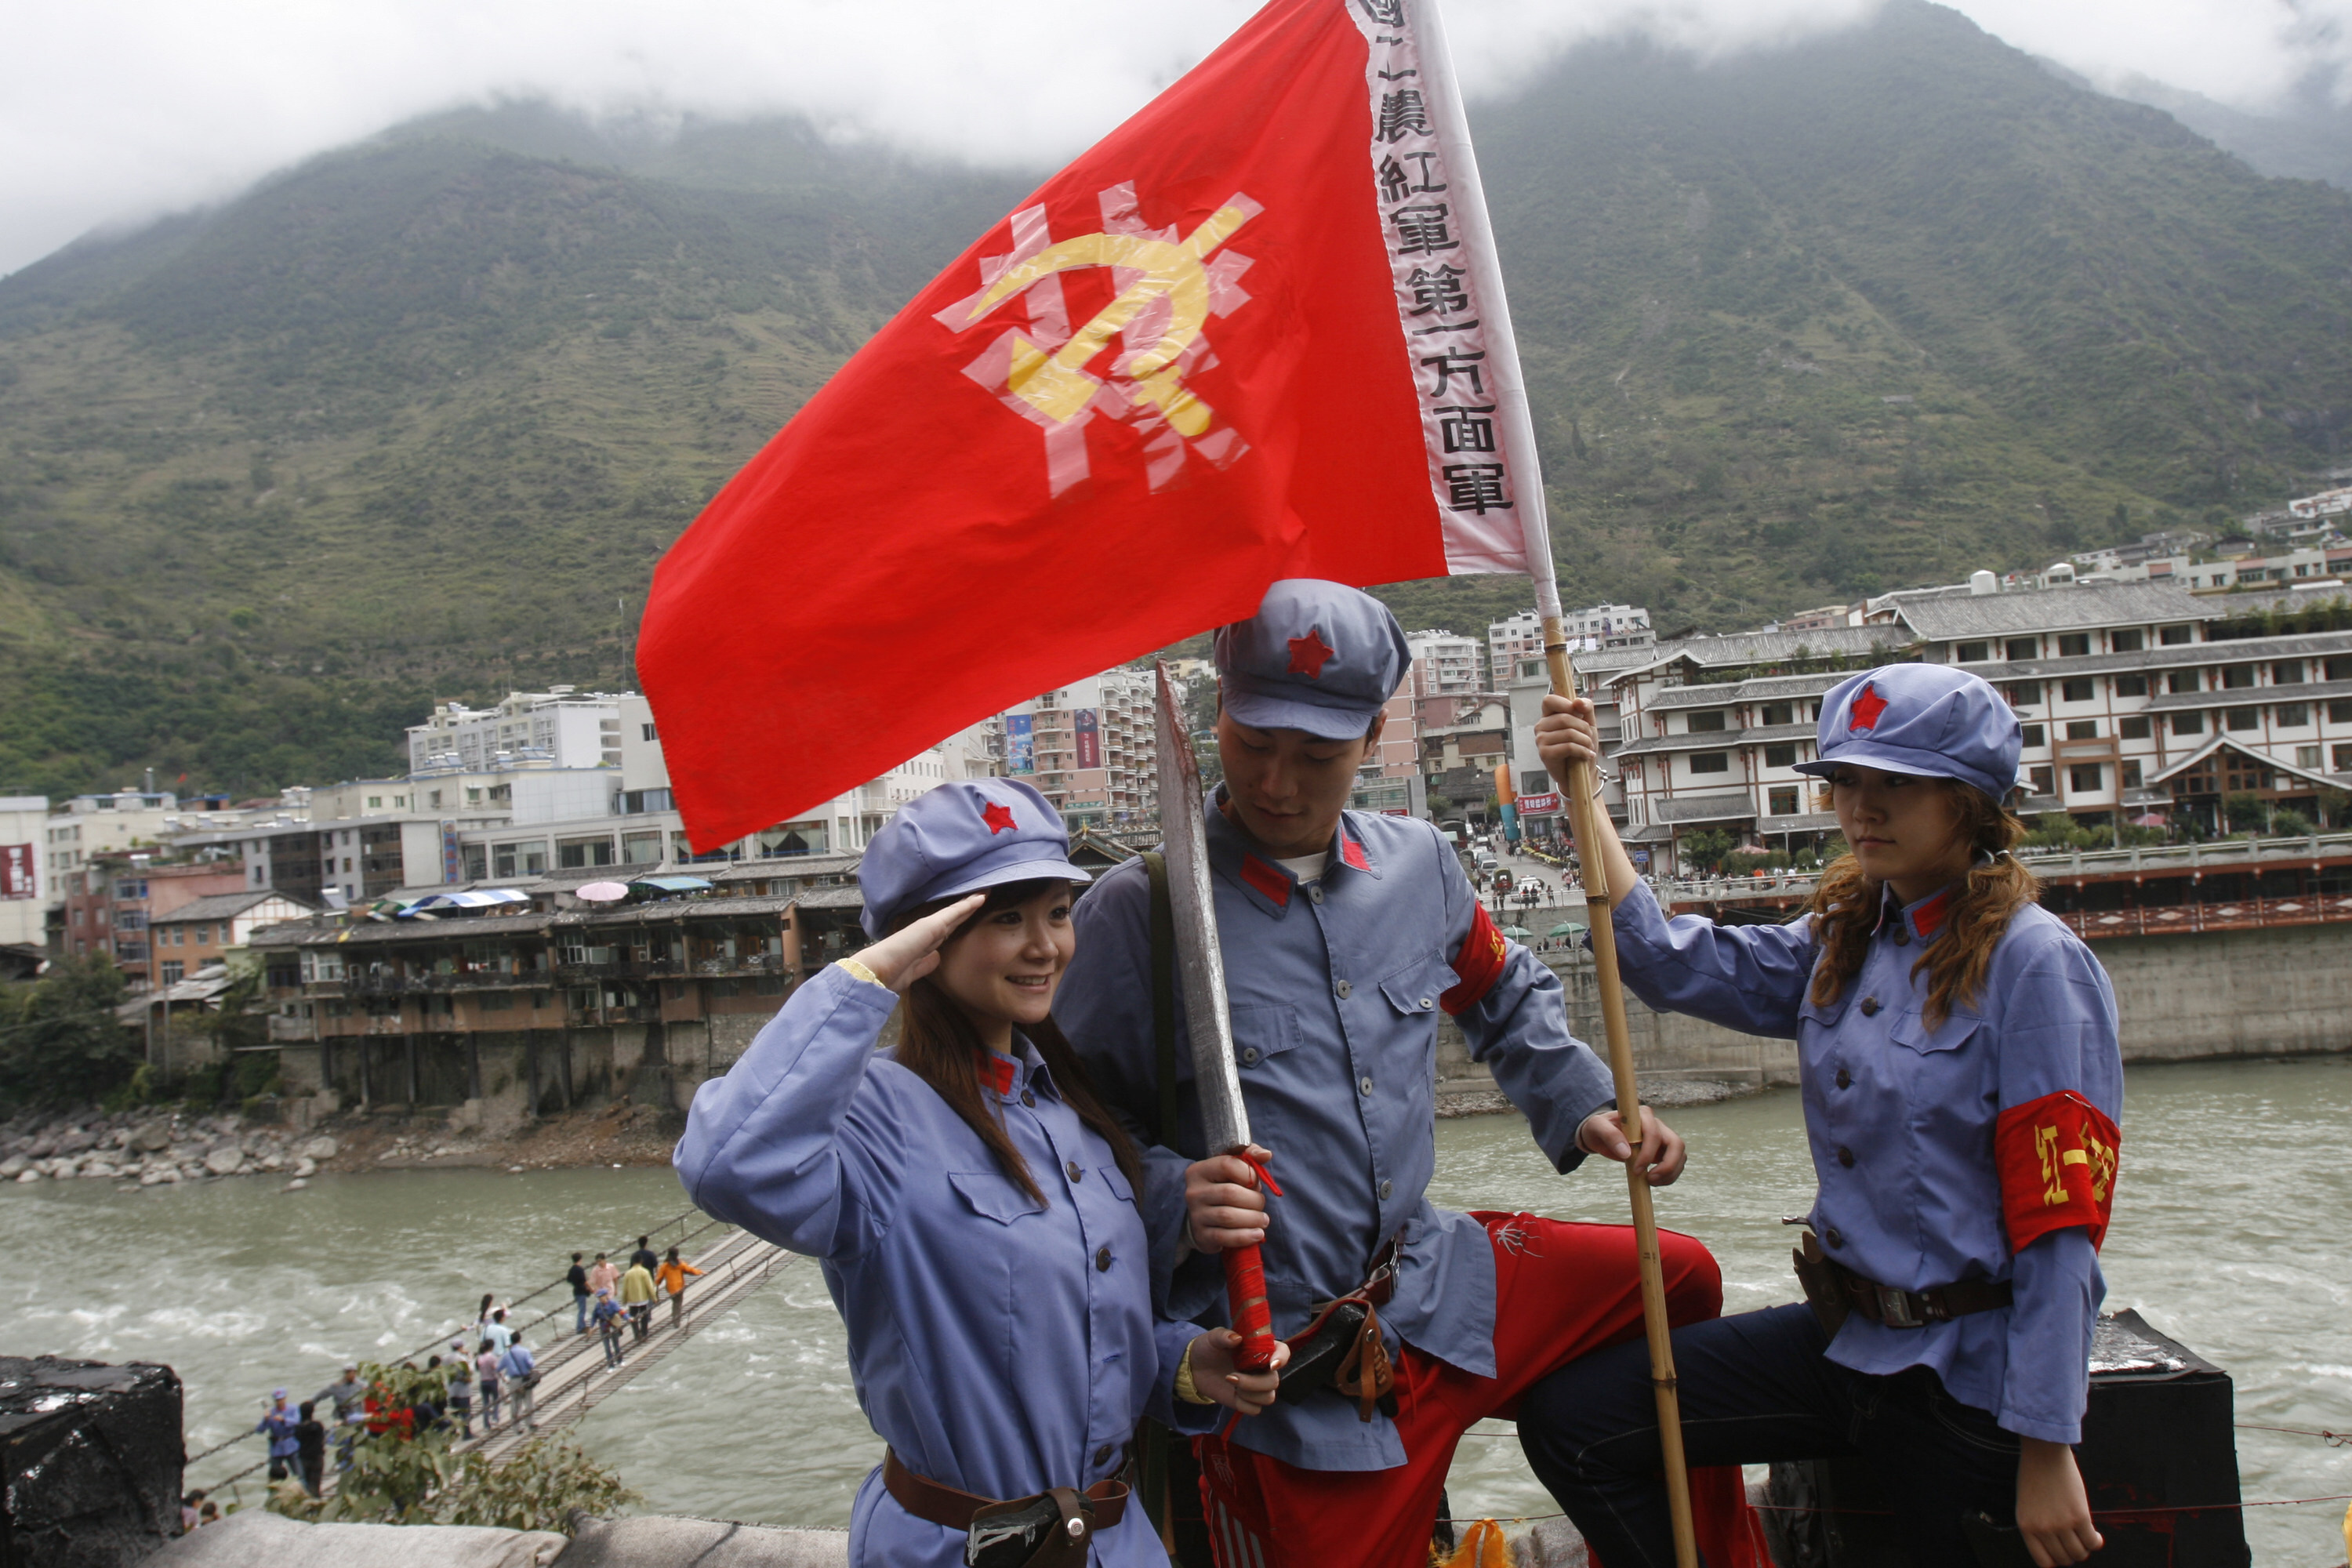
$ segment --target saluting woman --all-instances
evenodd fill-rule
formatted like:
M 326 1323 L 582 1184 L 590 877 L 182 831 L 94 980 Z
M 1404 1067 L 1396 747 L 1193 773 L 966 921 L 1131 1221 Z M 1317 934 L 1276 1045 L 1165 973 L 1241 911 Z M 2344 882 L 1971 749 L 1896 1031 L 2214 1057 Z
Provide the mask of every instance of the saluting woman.
M 2105 1288 L 2096 1261 L 2115 1181 L 2123 1079 L 2112 987 L 2084 943 L 2036 904 L 2035 879 L 2009 855 L 2022 828 L 2003 805 L 2015 783 L 2021 732 L 2007 704 L 1980 679 L 1946 667 L 1905 663 L 1848 679 L 1822 700 L 1815 761 L 1851 853 L 1829 867 L 1801 921 L 1722 928 L 1695 916 L 1667 920 L 1598 812 L 1604 857 L 1625 984 L 1650 1005 L 1799 1043 L 1803 1114 L 1819 1186 L 1800 1270 L 1810 1300 L 1676 1329 L 1673 1337 L 1687 1450 L 1694 1466 L 1853 1455 L 1874 1469 L 1895 1509 L 1915 1565 L 1976 1563 L 1970 1533 L 2014 1529 L 2042 1568 L 2079 1562 L 2101 1546 L 2071 1446 L 2079 1441 L 2094 1319 Z M 1530 1462 L 1611 1568 L 1672 1563 L 1647 1356 L 1637 1342 L 1573 1363 L 1531 1394 L 1521 1413 Z M 1597 753 L 1590 703 L 1552 697 L 1538 729 L 1538 749 L 1556 778 Z
M 1088 874 L 1071 864 L 1060 816 L 1028 784 L 994 779 L 946 784 L 907 805 L 867 847 L 859 871 L 870 945 L 805 982 L 728 1073 L 699 1089 L 674 1161 L 696 1205 L 782 1246 L 817 1258 L 845 1326 L 859 1402 L 889 1447 L 853 1504 L 850 1558 L 856 1565 L 960 1565 L 969 1540 L 989 1547 L 980 1562 L 1160 1565 L 1167 1557 L 1124 1482 L 1133 1427 L 1146 1411 L 1181 1431 L 1207 1431 L 1229 1410 L 1253 1415 L 1274 1396 L 1275 1376 L 1236 1372 L 1234 1331 L 1154 1322 L 1134 1145 L 1100 1105 L 1049 1010 L 1074 949 L 1071 897 Z M 898 1045 L 878 1055 L 873 1048 L 894 1008 L 902 1011 Z

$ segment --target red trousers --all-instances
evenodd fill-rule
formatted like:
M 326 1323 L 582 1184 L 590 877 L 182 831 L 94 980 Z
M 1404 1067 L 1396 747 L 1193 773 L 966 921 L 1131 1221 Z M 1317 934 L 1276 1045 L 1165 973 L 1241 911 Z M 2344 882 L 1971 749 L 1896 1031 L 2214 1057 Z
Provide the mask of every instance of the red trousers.
M 1474 1213 L 1494 1242 L 1496 1269 L 1496 1378 L 1475 1376 L 1405 1345 L 1396 1361 L 1397 1426 L 1407 1459 L 1402 1468 L 1372 1471 L 1306 1470 L 1214 1436 L 1196 1439 L 1204 1510 L 1219 1568 L 1427 1568 L 1435 1510 L 1461 1435 L 1480 1418 L 1512 1416 L 1528 1388 L 1567 1362 L 1642 1333 L 1641 1296 L 1632 1227 L 1571 1224 L 1521 1214 Z M 1712 1568 L 1769 1568 L 1761 1526 L 1748 1506 L 1738 1467 L 1691 1473 L 1698 1544 Z M 1714 1318 L 1721 1311 L 1721 1279 L 1716 1261 L 1696 1239 L 1662 1230 L 1660 1241 L 1670 1320 L 1675 1325 Z

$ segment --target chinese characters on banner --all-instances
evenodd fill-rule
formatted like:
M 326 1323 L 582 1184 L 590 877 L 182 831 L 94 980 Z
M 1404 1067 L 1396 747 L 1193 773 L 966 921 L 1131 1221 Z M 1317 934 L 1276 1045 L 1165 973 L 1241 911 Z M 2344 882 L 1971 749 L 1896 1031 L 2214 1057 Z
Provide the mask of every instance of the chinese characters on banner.
M 1441 138 L 1445 97 L 1455 91 L 1448 71 L 1425 64 L 1410 0 L 1351 0 L 1351 15 L 1367 39 L 1372 134 L 1370 151 L 1377 204 L 1415 386 L 1434 500 L 1450 517 L 1446 531 L 1449 561 L 1458 573 L 1471 560 L 1490 558 L 1521 570 L 1526 542 L 1517 510 L 1519 489 L 1504 443 L 1498 439 L 1496 416 L 1506 387 L 1517 383 L 1493 358 L 1487 321 L 1500 302 L 1485 300 L 1470 248 L 1485 225 L 1465 221 L 1465 205 L 1482 200 L 1451 169 Z
M 26 844 L 0 845 L 0 900 L 31 899 L 37 896 L 34 845 Z
M 1074 717 L 1076 758 L 1075 766 L 1081 769 L 1090 769 L 1101 766 L 1101 755 L 1098 710 L 1082 709 L 1075 710 Z
M 1010 714 L 1005 717 L 1006 739 L 1006 773 L 1013 775 L 1034 773 L 1034 720 L 1029 714 Z

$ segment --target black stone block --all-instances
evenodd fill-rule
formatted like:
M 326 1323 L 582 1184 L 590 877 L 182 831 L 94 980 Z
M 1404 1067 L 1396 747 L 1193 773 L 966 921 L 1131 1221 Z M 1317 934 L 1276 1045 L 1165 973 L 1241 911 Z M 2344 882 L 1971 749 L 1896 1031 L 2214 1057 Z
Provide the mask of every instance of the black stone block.
M 167 1366 L 138 1363 L 117 1365 L 47 1357 L 0 1357 L 0 1463 L 5 1463 L 5 1481 L 0 1481 L 0 1568 L 127 1568 L 162 1547 L 177 1528 L 184 1452 L 182 1434 L 183 1390 L 176 1373 Z

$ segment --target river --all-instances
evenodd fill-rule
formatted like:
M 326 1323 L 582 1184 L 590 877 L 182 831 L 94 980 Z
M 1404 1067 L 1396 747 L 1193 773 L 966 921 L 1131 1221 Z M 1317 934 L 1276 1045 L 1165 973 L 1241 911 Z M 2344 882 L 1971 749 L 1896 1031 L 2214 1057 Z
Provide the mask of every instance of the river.
M 470 1316 L 480 1292 L 519 1293 L 558 1275 L 572 1248 L 610 1248 L 686 1206 L 675 1179 L 663 1170 L 403 1172 L 320 1178 L 299 1194 L 251 1179 L 125 1192 L 100 1181 L 5 1186 L 0 1200 L 0 1352 L 167 1362 L 186 1380 L 192 1454 L 257 1419 L 263 1394 L 282 1384 L 300 1397 L 327 1384 L 344 1360 L 406 1352 Z M 2123 1177 L 2105 1255 L 2112 1308 L 2128 1307 L 2234 1374 L 2241 1423 L 2352 1430 L 2352 1058 L 2150 1067 L 2129 1071 Z M 879 1447 L 855 1405 L 838 1322 L 814 1266 L 794 1259 L 761 1292 L 609 1399 L 578 1428 L 583 1445 L 644 1494 L 647 1510 L 783 1523 L 837 1526 Z M 1690 1173 L 1660 1196 L 1661 1222 L 1705 1237 L 1723 1262 L 1728 1311 L 1795 1299 L 1780 1215 L 1802 1212 L 1811 1191 L 1794 1093 L 1782 1091 L 1672 1112 L 1693 1149 Z M 1624 1192 L 1612 1167 L 1559 1178 L 1533 1149 L 1516 1117 L 1441 1122 L 1435 1201 L 1457 1207 L 1522 1208 L 1566 1218 L 1622 1221 Z M 2352 1492 L 2352 1450 L 2282 1432 L 2239 1431 L 2244 1496 L 2263 1500 Z M 1553 1510 L 1503 1426 L 1465 1438 L 1450 1482 L 1457 1515 L 1531 1516 Z M 2325 1568 L 2344 1560 L 2338 1503 L 2249 1510 L 2256 1563 Z M 247 1442 L 191 1472 L 200 1485 L 259 1456 Z

